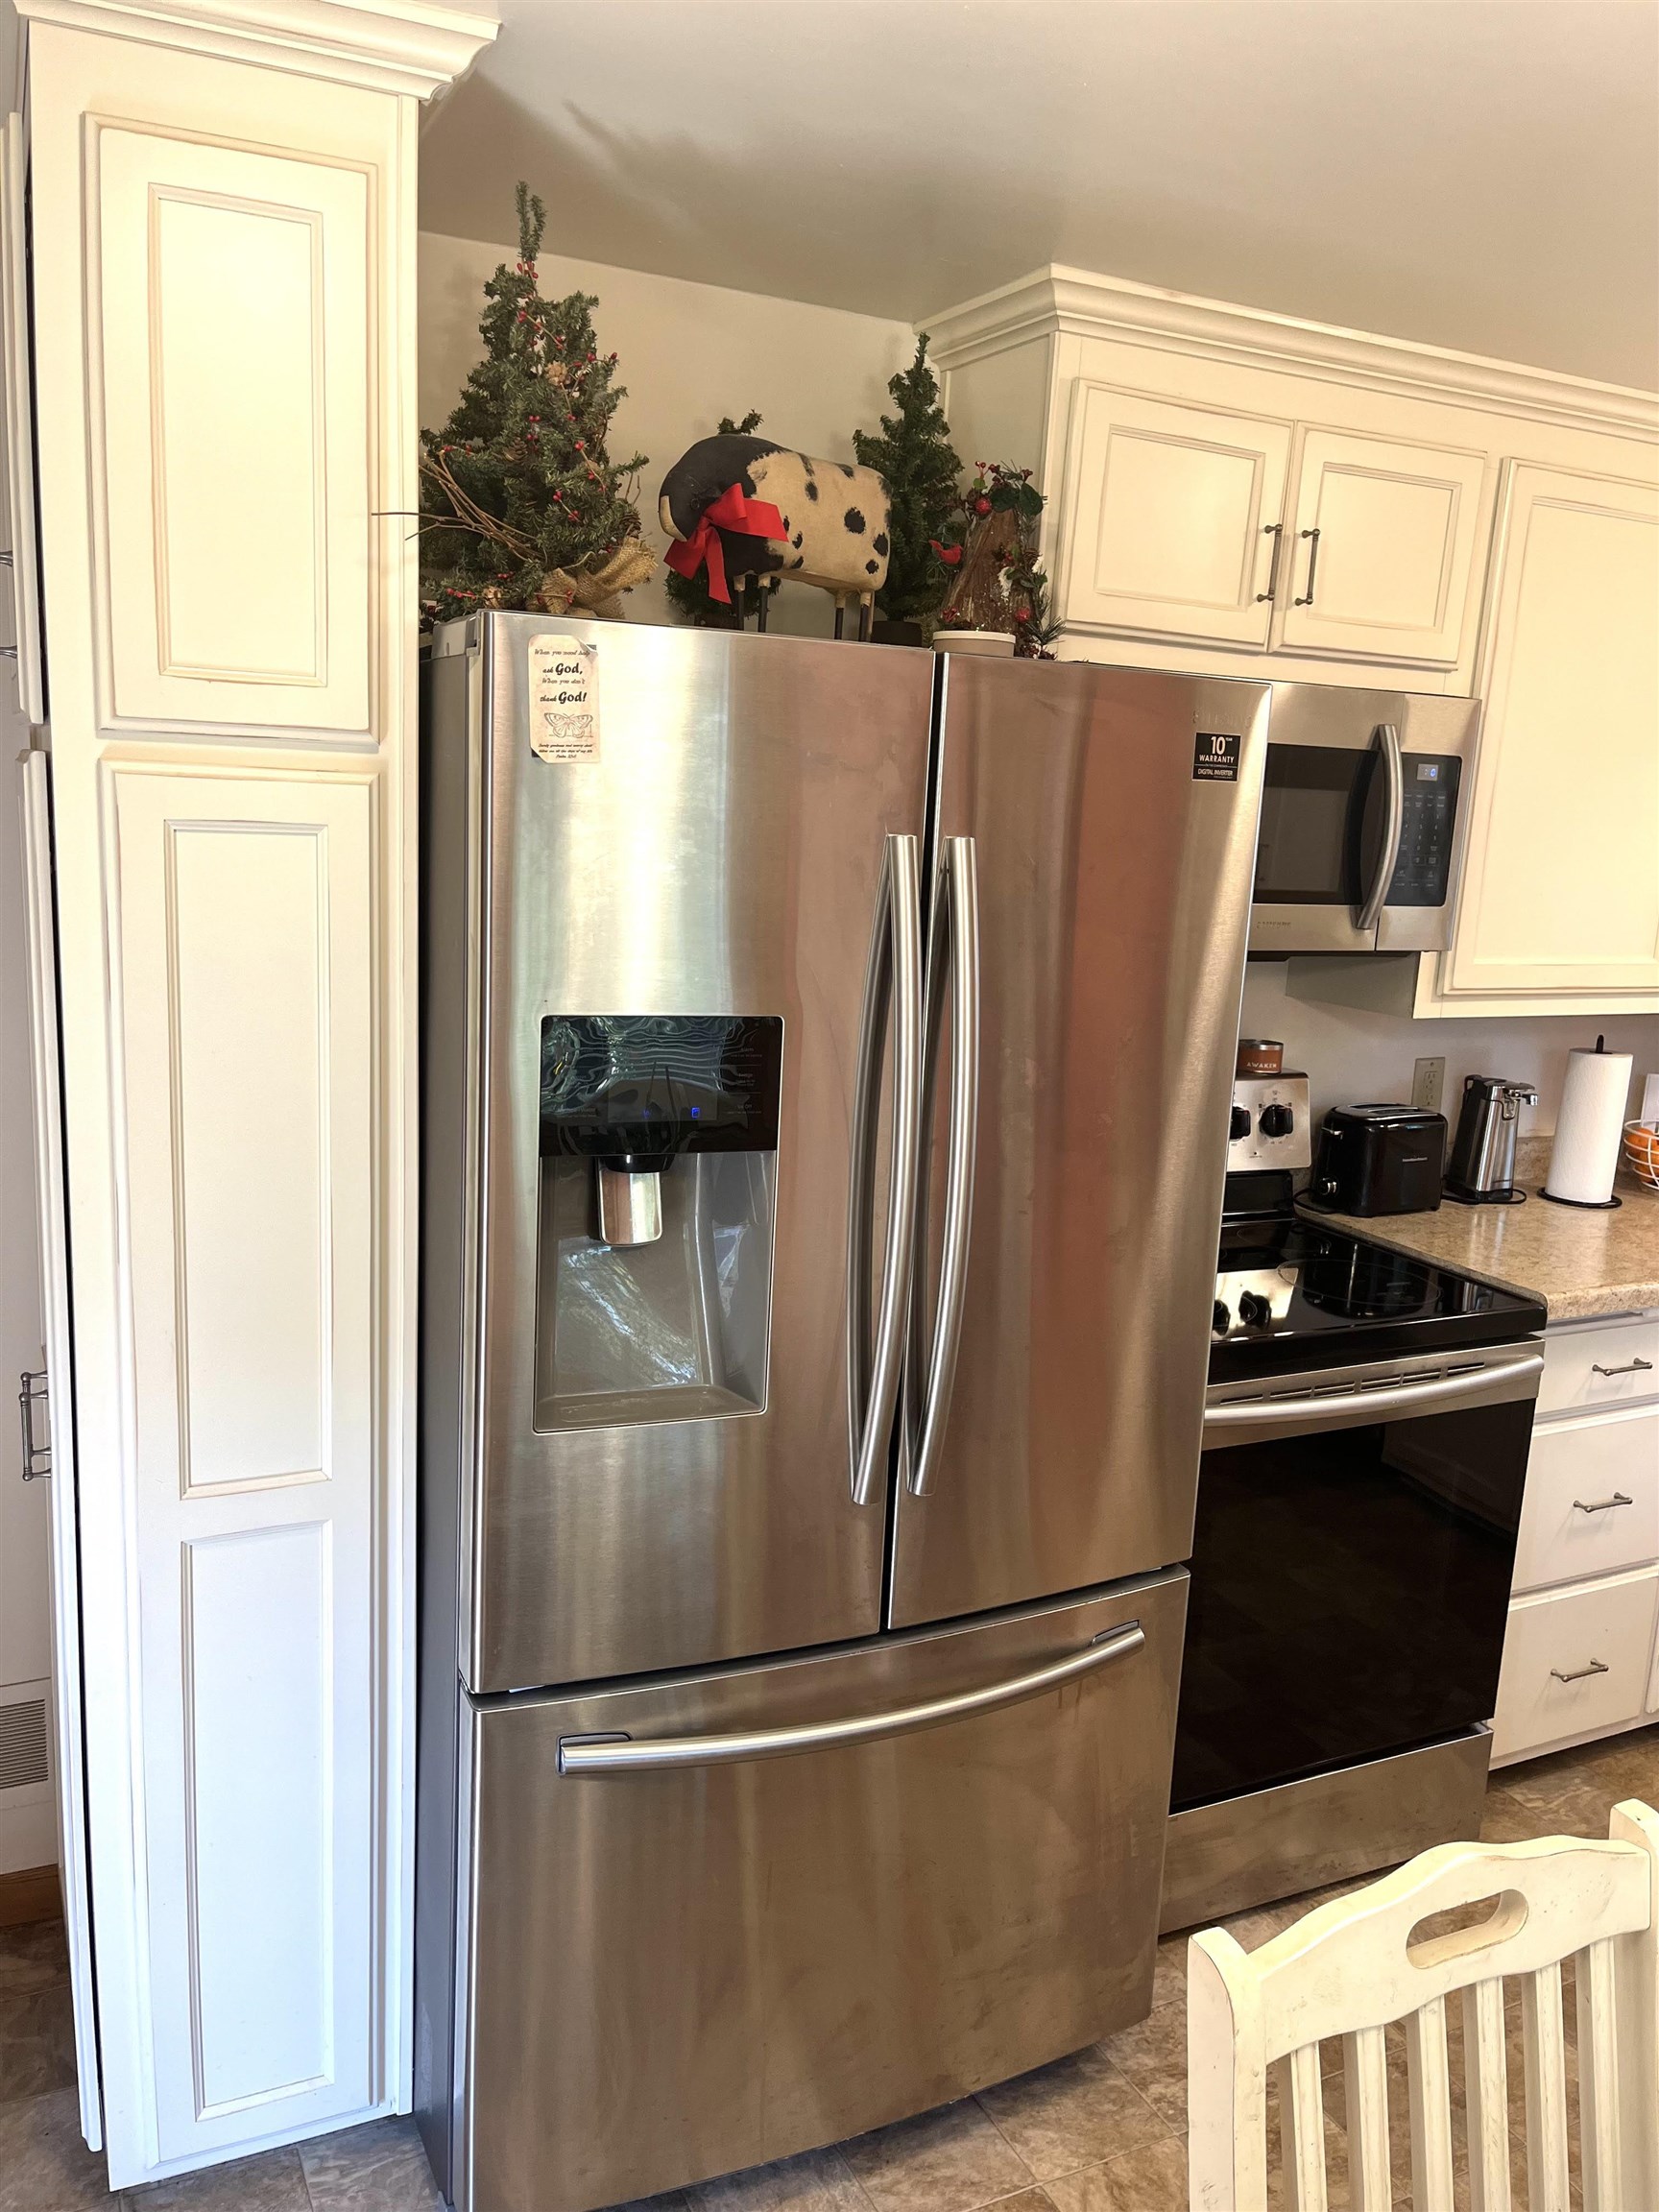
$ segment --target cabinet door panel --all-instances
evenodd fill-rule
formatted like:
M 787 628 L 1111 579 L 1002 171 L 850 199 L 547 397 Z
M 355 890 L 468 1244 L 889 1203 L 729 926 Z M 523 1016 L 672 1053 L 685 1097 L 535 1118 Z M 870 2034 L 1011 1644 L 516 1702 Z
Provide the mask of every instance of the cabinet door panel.
M 45 722 L 45 706 L 38 589 L 25 204 L 26 156 L 22 116 L 12 114 L 0 132 L 0 388 L 5 393 L 6 466 L 19 711 L 32 726 Z
M 1074 393 L 1066 509 L 1070 517 L 1061 589 L 1061 617 L 1070 623 L 1263 647 L 1272 607 L 1267 597 L 1292 434 L 1288 423 L 1147 398 L 1083 380 Z
M 107 773 L 119 874 L 114 911 L 133 1342 L 134 1508 L 142 1672 L 143 1940 L 148 1944 L 157 2157 L 163 2167 L 282 2131 L 304 2131 L 374 2104 L 375 1845 L 379 1775 L 374 1680 L 376 1473 L 373 1434 L 373 783 L 353 778 L 160 773 L 122 766 Z
M 1450 997 L 1598 993 L 1606 1004 L 1659 990 L 1659 487 L 1516 465 L 1512 470 L 1481 684 L 1486 705 L 1463 880 L 1449 960 Z
M 1460 651 L 1486 464 L 1482 454 L 1407 445 L 1311 428 L 1304 435 L 1293 525 L 1295 540 L 1281 592 L 1281 642 L 1295 650 L 1404 663 L 1455 664 Z
M 370 467 L 368 382 L 368 180 L 362 172 L 105 127 L 98 132 L 105 569 L 104 712 L 112 720 L 364 735 L 370 729 Z

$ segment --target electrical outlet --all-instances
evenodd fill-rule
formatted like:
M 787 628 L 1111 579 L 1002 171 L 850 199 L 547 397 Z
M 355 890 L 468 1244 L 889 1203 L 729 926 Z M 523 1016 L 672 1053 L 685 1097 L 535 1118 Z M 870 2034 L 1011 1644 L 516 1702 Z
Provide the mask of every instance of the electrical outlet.
M 1412 1106 L 1428 1111 L 1440 1112 L 1442 1105 L 1446 1062 L 1444 1056 L 1418 1058 L 1414 1063 L 1411 1101 Z

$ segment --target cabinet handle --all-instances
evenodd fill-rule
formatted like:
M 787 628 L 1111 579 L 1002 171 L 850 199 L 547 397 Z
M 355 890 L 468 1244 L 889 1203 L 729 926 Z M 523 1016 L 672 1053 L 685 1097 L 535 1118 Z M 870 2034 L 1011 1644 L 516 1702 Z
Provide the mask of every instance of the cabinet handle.
M 1575 1499 L 1574 1503 L 1575 1508 L 1588 1515 L 1606 1511 L 1616 1507 L 1628 1506 L 1633 1503 L 1632 1498 L 1623 1493 L 1615 1492 L 1613 1496 L 1603 1501 L 1588 1503 Z
M 1257 603 L 1271 602 L 1276 598 L 1281 558 L 1283 549 L 1283 522 L 1263 526 L 1263 533 L 1271 536 L 1274 541 L 1267 589 L 1256 594 Z
M 1568 1683 L 1590 1676 L 1604 1674 L 1611 1671 L 1608 1665 L 1593 1658 L 1585 1668 L 1569 1671 L 1551 1669 L 1551 1677 L 1563 1683 Z
M 43 1370 L 35 1372 L 25 1371 L 20 1372 L 18 1398 L 22 1450 L 22 1479 L 26 1483 L 48 1476 L 51 1472 L 50 1444 L 42 1445 L 36 1440 L 34 1429 L 34 1407 L 47 1399 L 47 1374 Z
M 1606 1366 L 1597 1363 L 1592 1364 L 1591 1372 L 1608 1378 L 1633 1373 L 1652 1371 L 1653 1362 L 1637 1356 L 1630 1361 L 1622 1365 Z
M 1306 594 L 1294 599 L 1293 604 L 1298 607 L 1310 606 L 1313 602 L 1316 568 L 1321 532 L 1319 526 L 1299 533 L 1302 539 L 1310 541 L 1310 555 Z

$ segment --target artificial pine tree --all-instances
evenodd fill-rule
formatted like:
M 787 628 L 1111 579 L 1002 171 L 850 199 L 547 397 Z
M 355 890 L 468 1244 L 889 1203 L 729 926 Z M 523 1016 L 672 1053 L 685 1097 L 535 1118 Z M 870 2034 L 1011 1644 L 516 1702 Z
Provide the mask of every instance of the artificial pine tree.
M 665 594 L 679 618 L 693 626 L 733 628 L 739 627 L 739 609 L 744 588 L 740 586 L 736 601 L 729 606 L 713 599 L 709 591 L 707 566 L 686 577 L 668 565 L 664 578 Z M 758 411 L 750 410 L 740 421 L 722 415 L 715 435 L 754 435 L 762 421 Z
M 854 445 L 856 461 L 877 470 L 887 484 L 891 501 L 889 527 L 891 545 L 887 580 L 875 604 L 887 620 L 929 622 L 936 611 L 945 572 L 933 548 L 954 507 L 961 464 L 950 441 L 949 423 L 939 403 L 938 385 L 926 360 L 928 337 L 922 333 L 912 366 L 891 378 L 887 389 L 899 406 L 897 415 L 880 417 L 880 436 L 855 431 Z
M 619 594 L 651 574 L 657 558 L 642 542 L 634 489 L 646 456 L 612 463 L 606 446 L 611 419 L 626 391 L 613 385 L 616 355 L 599 355 L 590 314 L 597 299 L 578 293 L 551 302 L 541 296 L 536 263 L 545 221 L 543 203 L 518 185 L 519 252 L 516 267 L 501 264 L 484 288 L 487 303 L 479 326 L 486 349 L 443 430 L 421 432 L 422 613 L 435 621 L 487 607 L 620 615 Z

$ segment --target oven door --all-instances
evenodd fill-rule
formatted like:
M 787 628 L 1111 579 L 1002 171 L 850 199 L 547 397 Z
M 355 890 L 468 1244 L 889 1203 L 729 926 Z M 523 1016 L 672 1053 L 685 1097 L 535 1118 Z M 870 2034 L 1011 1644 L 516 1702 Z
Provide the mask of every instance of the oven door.
M 1175 1813 L 1447 1738 L 1491 1719 L 1495 1705 L 1541 1356 L 1536 1342 L 1214 1387 L 1207 1407 L 1172 1790 Z
M 1446 948 L 1463 833 L 1463 787 L 1479 711 L 1472 700 L 1389 693 L 1341 692 L 1326 685 L 1275 685 L 1252 898 L 1250 951 L 1273 953 L 1433 950 Z

